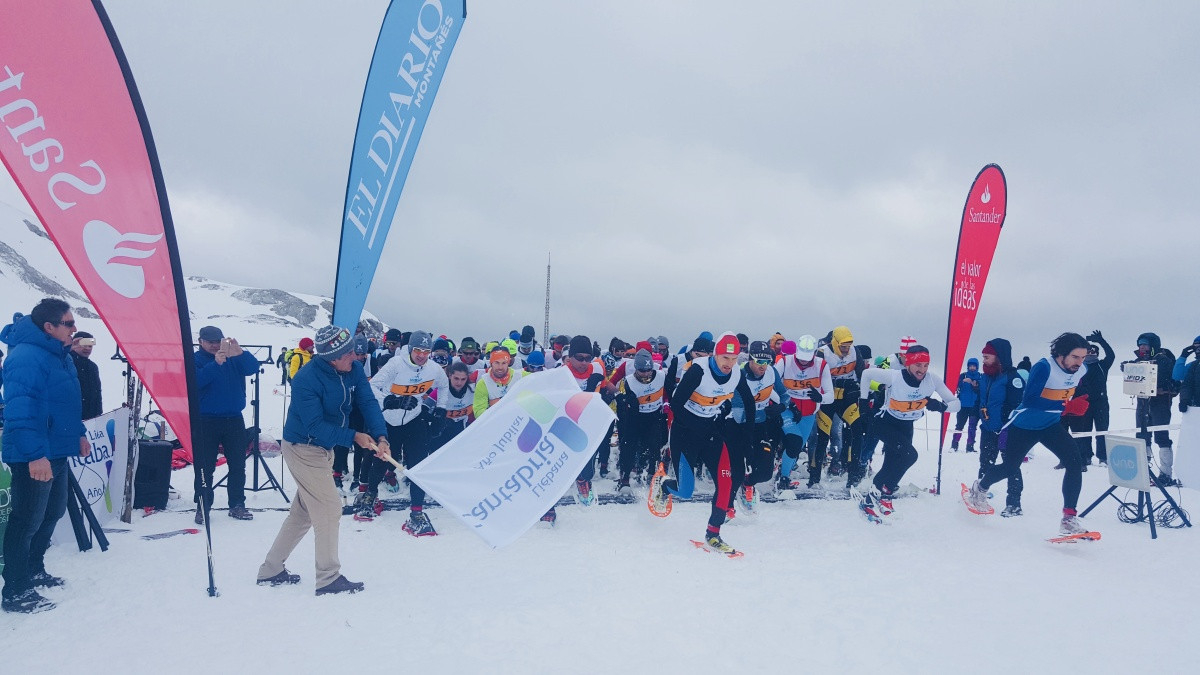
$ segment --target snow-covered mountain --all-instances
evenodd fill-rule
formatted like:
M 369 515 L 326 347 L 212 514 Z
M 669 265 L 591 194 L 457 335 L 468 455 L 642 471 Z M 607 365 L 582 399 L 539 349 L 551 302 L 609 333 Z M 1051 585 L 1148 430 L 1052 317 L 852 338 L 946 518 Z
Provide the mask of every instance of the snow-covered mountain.
M 40 299 L 50 296 L 62 298 L 71 304 L 79 330 L 92 333 L 98 340 L 92 358 L 100 367 L 106 409 L 115 408 L 124 398 L 123 364 L 111 357 L 116 353 L 114 340 L 36 217 L 8 204 L 0 203 L 0 325 L 7 324 L 15 312 L 28 313 Z M 295 346 L 302 337 L 313 336 L 318 327 L 330 324 L 333 305 L 331 298 L 272 289 L 252 288 L 226 283 L 200 276 L 188 276 L 185 281 L 193 337 L 203 325 L 215 325 L 244 345 L 262 345 L 253 352 L 262 360 L 279 355 L 279 350 Z M 282 393 L 273 398 L 273 386 L 279 383 L 279 372 L 272 365 L 262 376 L 262 425 L 267 431 L 282 425 Z M 374 332 L 381 333 L 385 328 L 376 317 L 366 314 Z

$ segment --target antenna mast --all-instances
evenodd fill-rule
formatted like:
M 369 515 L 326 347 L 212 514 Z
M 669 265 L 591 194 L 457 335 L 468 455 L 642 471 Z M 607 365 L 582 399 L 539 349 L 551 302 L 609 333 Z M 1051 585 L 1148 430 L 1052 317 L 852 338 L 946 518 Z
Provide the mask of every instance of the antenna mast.
M 543 340 L 543 344 L 547 343 L 550 339 L 549 330 L 550 304 L 550 280 L 551 276 L 550 253 L 548 250 L 547 261 L 546 288 L 545 301 L 545 310 Z

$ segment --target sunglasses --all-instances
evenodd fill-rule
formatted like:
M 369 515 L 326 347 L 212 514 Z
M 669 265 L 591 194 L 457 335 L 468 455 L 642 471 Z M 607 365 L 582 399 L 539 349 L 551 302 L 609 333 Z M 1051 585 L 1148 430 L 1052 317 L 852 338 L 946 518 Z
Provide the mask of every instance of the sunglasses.
M 459 353 L 460 357 L 469 358 L 478 358 L 482 353 L 478 351 L 460 351 Z
M 50 322 L 55 325 L 64 326 L 72 328 L 76 327 L 76 322 L 73 320 L 69 321 L 62 321 Z
M 412 354 L 416 355 L 420 354 L 427 355 L 431 354 L 432 350 L 428 349 L 414 348 L 410 350 Z
M 574 354 L 571 358 L 577 361 L 582 362 L 586 362 L 591 360 L 592 358 L 591 354 Z
M 753 362 L 759 365 L 766 366 L 771 365 L 774 359 L 768 358 L 753 358 Z

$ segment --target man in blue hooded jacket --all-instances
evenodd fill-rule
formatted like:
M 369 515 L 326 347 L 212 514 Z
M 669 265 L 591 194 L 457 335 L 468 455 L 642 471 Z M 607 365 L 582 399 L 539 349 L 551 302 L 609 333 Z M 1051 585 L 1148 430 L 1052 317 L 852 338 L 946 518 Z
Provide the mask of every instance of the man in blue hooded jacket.
M 1021 404 L 1025 382 L 1019 371 L 1013 366 L 1010 342 L 1000 337 L 987 342 L 982 350 L 983 363 L 978 392 L 981 423 L 980 438 L 980 465 L 978 477 L 982 478 L 996 462 L 1006 445 L 1006 435 L 1002 430 L 1014 410 Z M 1006 506 L 1000 515 L 1007 517 L 1022 516 L 1021 497 L 1023 489 L 1023 479 L 1019 464 L 1015 472 L 1008 480 Z
M 0 339 L 11 347 L 4 363 L 5 400 L 2 460 L 11 467 L 11 510 L 3 544 L 4 559 L 2 605 L 4 611 L 32 613 L 54 608 L 54 603 L 37 593 L 37 588 L 62 586 L 63 580 L 46 572 L 43 560 L 56 524 L 66 510 L 68 482 L 68 457 L 91 454 L 82 421 L 80 385 L 69 349 L 76 326 L 68 303 L 56 298 L 45 298 L 35 306 L 29 316 L 14 315 L 14 322 L 0 331 Z

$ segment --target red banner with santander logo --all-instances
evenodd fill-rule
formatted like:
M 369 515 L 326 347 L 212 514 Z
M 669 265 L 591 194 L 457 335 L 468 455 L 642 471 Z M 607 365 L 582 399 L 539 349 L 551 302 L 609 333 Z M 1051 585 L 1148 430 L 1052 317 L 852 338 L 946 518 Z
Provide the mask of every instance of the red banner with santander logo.
M 947 387 L 956 391 L 958 376 L 963 363 L 1000 233 L 1005 220 L 1007 199 L 1006 180 L 1002 170 L 997 164 L 989 164 L 982 169 L 976 177 L 969 191 L 963 211 L 952 283 L 946 343 L 944 375 Z M 943 414 L 940 440 L 944 442 L 949 414 Z M 938 492 L 940 493 L 941 455 L 939 444 Z
M 172 222 L 152 137 L 134 81 L 112 27 L 100 3 L 81 0 L 6 1 L 0 21 L 0 153 L 0 158 L 49 234 L 91 302 L 183 444 L 191 449 L 189 383 L 193 381 L 190 323 Z

